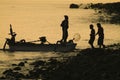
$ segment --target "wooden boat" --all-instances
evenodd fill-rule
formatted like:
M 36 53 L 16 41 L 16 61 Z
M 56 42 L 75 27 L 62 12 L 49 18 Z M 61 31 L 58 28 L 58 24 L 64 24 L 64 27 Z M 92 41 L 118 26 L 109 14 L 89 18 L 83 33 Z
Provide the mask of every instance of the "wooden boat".
M 63 43 L 49 44 L 39 44 L 28 42 L 19 42 L 11 43 L 10 39 L 7 39 L 7 45 L 9 46 L 9 50 L 12 51 L 55 51 L 66 52 L 75 50 L 76 44 L 71 42 Z
M 16 33 L 14 32 L 13 31 L 11 27 L 10 30 L 11 40 L 10 38 L 6 38 L 6 41 L 4 45 L 3 50 L 6 50 L 5 48 L 6 44 L 10 47 L 9 48 L 8 50 L 11 51 L 51 51 L 66 52 L 75 50 L 75 48 L 77 44 L 72 41 L 74 40 L 69 40 L 68 42 L 64 43 L 60 41 L 56 41 L 58 42 L 54 44 L 49 43 L 46 38 L 47 37 L 40 37 L 39 40 L 38 40 L 27 42 L 24 40 L 23 39 L 19 41 L 15 41 L 15 39 Z M 34 42 L 38 42 L 38 41 L 41 43 L 32 43 Z

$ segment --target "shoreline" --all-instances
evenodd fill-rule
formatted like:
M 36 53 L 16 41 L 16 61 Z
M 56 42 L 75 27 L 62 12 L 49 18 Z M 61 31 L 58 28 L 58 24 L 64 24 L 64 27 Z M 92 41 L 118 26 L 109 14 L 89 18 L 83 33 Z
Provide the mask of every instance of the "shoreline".
M 31 62 L 28 62 L 27 60 L 19 62 L 18 64 L 12 64 L 11 67 L 4 71 L 3 70 L 3 74 L 0 78 L 1 79 L 13 79 L 11 80 L 20 79 L 31 79 L 52 80 L 76 80 L 80 79 L 87 80 L 94 80 L 98 79 L 99 80 L 110 79 L 114 79 L 115 76 L 117 78 L 115 79 L 120 79 L 120 73 L 118 69 L 120 66 L 119 64 L 120 60 L 119 61 L 120 55 L 120 43 L 117 44 L 109 45 L 108 45 L 106 49 L 101 49 L 97 48 L 93 49 L 90 48 L 84 49 L 78 52 L 79 53 L 75 56 L 69 57 L 68 58 L 64 58 L 60 60 L 56 58 L 51 58 L 47 61 L 41 60 L 38 59 Z M 115 73 L 115 74 L 112 73 L 116 72 Z M 112 76 L 114 77 L 111 77 Z
M 93 3 L 83 4 L 85 3 L 77 4 L 73 4 L 75 3 L 70 4 L 69 8 L 72 9 L 91 9 L 95 10 L 95 13 L 99 15 L 97 21 L 104 23 L 119 24 L 120 24 L 120 19 L 119 21 L 120 15 L 119 11 L 120 13 L 120 8 L 119 10 L 120 6 L 119 7 L 120 3 L 120 2 L 114 2 L 112 3 Z

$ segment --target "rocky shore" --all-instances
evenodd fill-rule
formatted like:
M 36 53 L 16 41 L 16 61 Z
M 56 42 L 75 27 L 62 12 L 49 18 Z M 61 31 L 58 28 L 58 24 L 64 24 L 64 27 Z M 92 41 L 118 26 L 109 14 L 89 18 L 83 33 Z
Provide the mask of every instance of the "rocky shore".
M 74 3 L 70 4 L 70 7 L 68 8 L 75 9 L 79 9 L 77 8 L 82 9 L 94 9 L 95 10 L 95 14 L 96 12 L 99 16 L 100 15 L 98 19 L 99 22 L 109 23 L 116 24 L 120 24 L 120 5 L 119 7 L 120 3 L 120 2 L 117 2 L 113 3 L 96 3 L 92 4 L 94 3 L 82 4 L 83 3 L 79 4 L 72 4 Z
M 97 49 L 86 49 L 79 51 L 78 55 L 73 57 L 70 57 L 66 59 L 59 60 L 56 58 L 52 58 L 47 61 L 40 60 L 36 60 L 32 62 L 24 61 L 17 64 L 12 64 L 10 68 L 4 71 L 3 70 L 3 74 L 0 78 L 0 79 L 15 80 L 27 79 L 38 80 L 38 79 L 41 80 L 119 80 L 120 78 L 120 44 L 116 44 L 112 45 L 107 46 L 107 48 L 103 49 L 95 48 Z

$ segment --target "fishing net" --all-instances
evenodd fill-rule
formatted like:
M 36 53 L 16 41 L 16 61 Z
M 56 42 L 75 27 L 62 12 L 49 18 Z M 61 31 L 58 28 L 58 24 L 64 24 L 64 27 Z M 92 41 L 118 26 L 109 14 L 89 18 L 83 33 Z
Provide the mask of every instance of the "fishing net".
M 75 42 L 79 41 L 81 37 L 79 33 L 75 33 L 73 37 L 73 39 Z

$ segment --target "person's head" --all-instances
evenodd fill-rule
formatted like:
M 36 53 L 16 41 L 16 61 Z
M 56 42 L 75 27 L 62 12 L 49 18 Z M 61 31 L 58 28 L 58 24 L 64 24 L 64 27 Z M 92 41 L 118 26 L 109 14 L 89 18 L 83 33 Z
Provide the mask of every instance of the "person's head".
M 99 23 L 97 23 L 97 27 L 100 28 L 101 26 L 101 24 Z
M 68 19 L 68 16 L 66 15 L 63 16 L 65 17 L 63 18 Z
M 92 23 L 90 26 L 90 29 L 94 29 L 92 28 L 94 27 Z

